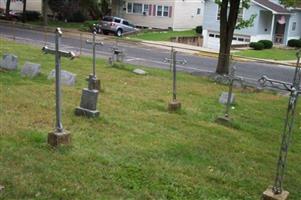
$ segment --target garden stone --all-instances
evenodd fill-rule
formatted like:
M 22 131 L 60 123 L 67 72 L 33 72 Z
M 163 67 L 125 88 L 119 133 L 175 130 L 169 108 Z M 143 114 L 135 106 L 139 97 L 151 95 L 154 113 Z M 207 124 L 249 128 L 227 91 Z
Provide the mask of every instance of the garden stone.
M 39 75 L 40 73 L 41 65 L 39 64 L 28 62 L 27 61 L 24 65 L 23 70 L 22 68 L 21 75 L 22 77 L 26 77 L 33 78 Z
M 76 81 L 76 74 L 74 74 L 70 72 L 63 70 L 61 72 L 61 83 L 64 85 L 70 86 L 74 86 Z M 55 70 L 52 70 L 49 75 L 48 78 L 49 79 L 54 79 L 55 77 Z
M 18 57 L 14 55 L 10 54 L 5 54 L 3 55 L 3 59 L 0 63 L 0 68 L 7 70 L 17 70 L 18 64 Z
M 137 74 L 138 75 L 146 75 L 147 73 L 147 72 L 141 69 L 136 69 L 132 71 L 134 72 L 133 73 Z
M 227 104 L 228 98 L 228 94 L 230 93 L 226 92 L 222 92 L 221 97 L 220 95 L 219 102 L 222 104 Z M 230 101 L 230 104 L 233 104 L 235 101 L 235 95 L 236 94 L 232 93 Z

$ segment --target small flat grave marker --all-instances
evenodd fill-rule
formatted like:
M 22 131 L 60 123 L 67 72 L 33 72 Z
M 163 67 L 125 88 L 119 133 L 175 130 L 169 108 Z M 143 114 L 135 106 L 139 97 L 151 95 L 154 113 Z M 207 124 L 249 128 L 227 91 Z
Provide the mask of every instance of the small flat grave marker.
M 3 55 L 3 59 L 0 63 L 0 68 L 7 70 L 17 70 L 18 66 L 18 57 L 12 54 L 5 54 Z
M 74 86 L 76 81 L 76 74 L 74 74 L 70 72 L 63 70 L 61 72 L 61 83 L 64 85 L 70 86 Z M 49 75 L 48 78 L 49 80 L 54 79 L 55 79 L 56 74 L 55 70 L 52 70 Z
M 26 77 L 33 78 L 39 75 L 40 73 L 41 65 L 39 64 L 28 62 L 26 62 L 23 67 L 22 72 L 21 70 L 21 75 L 22 77 Z
M 134 72 L 133 73 L 137 74 L 138 75 L 146 75 L 147 73 L 147 72 L 141 69 L 136 69 L 132 71 Z

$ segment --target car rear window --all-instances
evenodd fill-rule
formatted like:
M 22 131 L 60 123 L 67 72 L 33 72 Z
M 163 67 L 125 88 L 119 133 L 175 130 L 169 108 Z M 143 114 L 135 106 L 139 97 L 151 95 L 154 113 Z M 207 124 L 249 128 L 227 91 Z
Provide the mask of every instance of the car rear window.
M 115 19 L 114 22 L 119 23 L 121 23 L 121 20 L 119 19 Z
M 113 17 L 105 17 L 104 16 L 103 21 L 112 22 L 113 21 Z

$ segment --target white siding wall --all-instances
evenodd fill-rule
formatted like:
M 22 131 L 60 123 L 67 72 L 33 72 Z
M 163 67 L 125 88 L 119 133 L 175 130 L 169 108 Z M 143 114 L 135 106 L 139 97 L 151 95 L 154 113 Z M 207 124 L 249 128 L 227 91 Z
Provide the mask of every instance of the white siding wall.
M 176 30 L 190 29 L 194 28 L 203 24 L 204 4 L 204 0 L 184 0 L 186 1 L 180 0 L 176 0 L 175 3 L 175 11 L 173 27 Z M 200 9 L 200 14 L 197 14 L 198 9 Z
M 34 11 L 36 11 L 41 12 L 42 8 L 42 0 L 27 0 L 27 10 Z M 20 1 L 11 1 L 10 10 L 21 11 L 22 11 L 23 7 L 23 3 Z M 6 0 L 0 0 L 0 8 L 5 9 L 6 7 Z

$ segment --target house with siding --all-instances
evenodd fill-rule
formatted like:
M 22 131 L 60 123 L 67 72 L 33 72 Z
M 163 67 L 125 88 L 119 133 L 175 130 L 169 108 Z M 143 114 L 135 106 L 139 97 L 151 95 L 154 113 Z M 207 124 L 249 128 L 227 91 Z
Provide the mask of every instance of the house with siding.
M 285 8 L 276 0 L 271 1 L 267 0 L 251 0 L 249 9 L 241 9 L 239 14 L 239 18 L 244 19 L 249 19 L 252 15 L 256 15 L 254 22 L 252 27 L 245 28 L 240 30 L 235 30 L 232 44 L 247 44 L 250 42 L 255 42 L 263 39 L 270 40 L 277 44 L 287 44 L 287 41 L 291 39 L 299 39 L 301 36 L 301 8 Z M 205 10 L 203 24 L 203 33 L 204 39 L 203 46 L 208 48 L 219 49 L 219 30 L 220 26 L 219 13 L 219 5 L 216 4 L 214 0 L 206 0 L 204 10 Z
M 27 0 L 27 5 L 26 3 L 27 10 L 40 12 L 41 14 L 42 10 L 42 0 Z M 10 10 L 17 11 L 22 11 L 23 9 L 23 0 L 11 0 Z M 5 10 L 6 6 L 6 4 L 7 0 L 0 0 L 0 9 L 1 9 Z
M 202 25 L 203 20 L 204 6 L 204 0 L 171 0 L 167 1 L 157 0 L 111 0 L 112 10 L 112 15 L 119 17 L 124 18 L 130 21 L 138 27 L 149 28 L 167 29 L 180 30 L 191 29 L 196 27 Z

